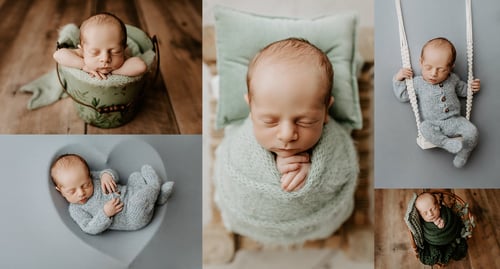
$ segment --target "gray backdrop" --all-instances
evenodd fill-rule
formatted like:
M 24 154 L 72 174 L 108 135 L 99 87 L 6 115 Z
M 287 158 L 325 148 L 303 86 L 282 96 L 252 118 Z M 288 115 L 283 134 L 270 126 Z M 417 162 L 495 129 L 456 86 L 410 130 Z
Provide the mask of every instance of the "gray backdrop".
M 397 101 L 392 91 L 392 77 L 401 67 L 398 26 L 394 0 L 376 0 L 375 5 L 375 164 L 375 188 L 405 188 L 438 187 L 469 188 L 500 187 L 500 142 L 500 126 L 497 122 L 499 117 L 500 92 L 498 88 L 500 80 L 499 72 L 500 68 L 499 56 L 500 38 L 500 2 L 493 0 L 472 1 L 472 10 L 474 49 L 474 76 L 481 79 L 481 92 L 474 97 L 471 121 L 478 127 L 480 134 L 479 143 L 465 167 L 458 169 L 452 165 L 453 155 L 441 149 L 421 150 L 416 144 L 416 125 L 410 104 Z M 463 80 L 466 80 L 466 60 L 465 56 L 466 30 L 465 1 L 449 0 L 422 0 L 416 1 L 402 0 L 403 15 L 414 73 L 421 74 L 418 63 L 421 47 L 428 39 L 443 35 L 455 44 L 457 51 L 457 58 L 455 70 Z
M 4 135 L 0 137 L 0 179 L 2 183 L 0 190 L 0 209 L 2 213 L 0 227 L 0 268 L 201 268 L 201 186 L 202 154 L 201 136 L 84 136 L 46 135 L 42 136 Z M 79 230 L 77 225 L 69 219 L 67 204 L 53 188 L 49 181 L 49 169 L 51 161 L 55 156 L 70 151 L 75 151 L 90 159 L 91 168 L 98 169 L 110 165 L 119 172 L 121 178 L 126 179 L 131 171 L 138 171 L 143 163 L 151 164 L 163 179 L 168 175 L 168 179 L 175 182 L 173 195 L 166 206 L 157 207 L 151 224 L 140 230 L 131 232 L 109 231 L 97 236 L 88 235 Z

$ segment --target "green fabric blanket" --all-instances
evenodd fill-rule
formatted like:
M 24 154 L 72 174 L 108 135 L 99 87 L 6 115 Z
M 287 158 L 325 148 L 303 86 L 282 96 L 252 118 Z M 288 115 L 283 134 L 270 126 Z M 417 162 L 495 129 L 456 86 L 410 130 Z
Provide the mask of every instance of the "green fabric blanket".
M 283 245 L 302 243 L 306 240 L 325 238 L 329 236 L 351 215 L 354 205 L 354 194 L 358 172 L 358 161 L 351 137 L 341 126 L 332 119 L 324 127 L 322 136 L 312 151 L 311 158 L 311 167 L 305 184 L 300 190 L 293 192 L 283 191 L 280 186 L 280 174 L 277 169 L 274 155 L 259 145 L 254 136 L 251 120 L 247 118 L 241 125 L 226 130 L 225 137 L 216 152 L 215 177 L 215 200 L 220 210 L 226 228 L 237 233 L 247 236 L 266 244 Z
M 445 206 L 441 206 L 441 218 L 443 218 L 445 225 L 441 230 L 433 222 L 422 222 L 422 227 L 424 239 L 424 248 L 419 248 L 419 256 L 422 263 L 429 265 L 433 265 L 437 263 L 443 264 L 447 264 L 451 258 L 458 260 L 466 256 L 467 250 L 467 240 L 461 237 L 461 232 L 464 227 L 462 220 L 449 208 Z
M 26 107 L 31 110 L 46 106 L 51 104 L 66 96 L 58 80 L 56 70 L 54 69 L 29 83 L 21 86 L 20 91 L 31 93 L 33 94 Z M 137 56 L 144 60 L 147 66 L 150 68 L 155 56 L 155 54 L 150 43 L 149 38 L 146 34 L 139 29 L 133 26 L 127 25 L 127 46 L 133 56 Z M 68 69 L 74 77 L 100 87 L 105 87 L 122 85 L 139 80 L 142 76 L 130 77 L 115 75 L 111 75 L 105 80 L 101 80 L 91 77 L 85 72 L 76 68 L 60 67 Z M 74 24 L 69 24 L 62 27 L 59 33 L 58 44 L 64 44 L 71 48 L 76 48 L 79 43 L 79 28 Z M 62 76 L 62 81 L 65 86 L 67 82 Z

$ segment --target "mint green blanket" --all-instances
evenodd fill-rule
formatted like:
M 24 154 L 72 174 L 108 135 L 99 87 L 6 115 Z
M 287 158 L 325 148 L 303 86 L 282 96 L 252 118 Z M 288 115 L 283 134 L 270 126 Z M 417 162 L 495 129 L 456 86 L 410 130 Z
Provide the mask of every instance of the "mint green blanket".
M 325 238 L 331 235 L 352 213 L 354 206 L 354 194 L 358 172 L 358 161 L 352 139 L 344 129 L 332 119 L 324 127 L 322 136 L 312 151 L 311 158 L 311 167 L 305 184 L 299 191 L 287 192 L 282 190 L 280 184 L 280 174 L 277 169 L 274 155 L 259 145 L 254 137 L 251 120 L 247 118 L 243 123 L 231 130 L 226 129 L 226 134 L 216 152 L 215 177 L 215 201 L 220 210 L 226 228 L 237 233 L 247 236 L 266 244 L 283 245 L 297 244 L 309 240 Z

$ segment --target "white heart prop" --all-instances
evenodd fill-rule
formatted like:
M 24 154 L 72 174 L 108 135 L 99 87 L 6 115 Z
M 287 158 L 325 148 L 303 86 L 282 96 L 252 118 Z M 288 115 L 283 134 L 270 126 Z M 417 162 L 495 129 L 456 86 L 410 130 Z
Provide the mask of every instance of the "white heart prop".
M 58 150 L 53 158 L 53 160 L 60 155 L 68 153 L 75 153 L 87 160 L 91 170 L 100 170 L 106 168 L 111 168 L 118 172 L 120 179 L 119 183 L 123 185 L 127 183 L 128 177 L 132 172 L 140 171 L 142 165 L 147 164 L 151 165 L 155 170 L 164 183 L 166 180 L 166 172 L 161 158 L 157 151 L 150 145 L 142 140 L 131 139 L 121 141 L 113 146 L 107 145 L 85 143 L 79 144 L 70 144 L 65 146 Z M 166 205 L 162 206 L 156 208 L 152 221 L 145 227 L 136 231 L 107 231 L 98 235 L 90 235 L 83 232 L 80 228 L 72 219 L 69 214 L 68 207 L 68 203 L 57 191 L 51 181 L 49 175 L 48 185 L 50 194 L 55 207 L 61 219 L 66 225 L 76 236 L 87 244 L 103 253 L 128 265 L 130 265 L 138 254 L 142 251 L 150 240 L 157 232 L 166 214 Z

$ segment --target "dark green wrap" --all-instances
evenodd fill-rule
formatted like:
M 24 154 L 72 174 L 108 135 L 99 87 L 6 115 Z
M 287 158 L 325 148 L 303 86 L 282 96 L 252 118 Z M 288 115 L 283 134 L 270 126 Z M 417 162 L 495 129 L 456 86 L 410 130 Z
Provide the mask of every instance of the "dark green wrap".
M 464 227 L 462 220 L 449 208 L 445 206 L 441 206 L 441 218 L 445 221 L 445 226 L 440 230 L 434 223 L 422 221 L 422 225 L 424 238 L 424 248 L 418 248 L 419 256 L 422 263 L 428 265 L 433 265 L 438 263 L 443 264 L 447 264 L 450 260 L 450 258 L 457 260 L 464 258 L 467 252 L 467 240 L 461 237 L 461 232 Z

